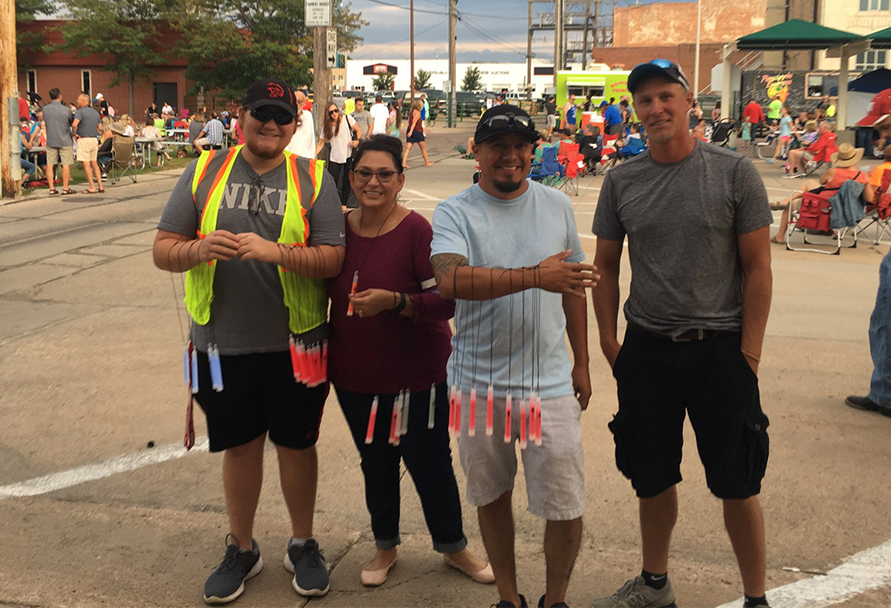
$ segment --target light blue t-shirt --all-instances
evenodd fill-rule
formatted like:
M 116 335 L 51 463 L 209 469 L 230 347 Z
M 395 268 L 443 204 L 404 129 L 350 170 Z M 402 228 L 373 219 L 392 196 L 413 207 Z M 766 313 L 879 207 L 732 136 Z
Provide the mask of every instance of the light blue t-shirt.
M 781 118 L 779 126 L 779 137 L 791 137 L 792 133 L 792 117 L 787 115 Z
M 562 295 L 538 289 L 530 289 L 492 300 L 478 301 L 458 300 L 454 319 L 456 331 L 452 341 L 453 350 L 449 360 L 448 382 L 468 392 L 475 383 L 479 395 L 485 395 L 491 376 L 496 396 L 503 397 L 509 387 L 516 398 L 525 398 L 535 375 L 535 388 L 543 399 L 572 395 L 571 367 L 564 336 L 566 323 L 562 305 Z M 532 267 L 551 255 L 571 249 L 568 261 L 578 263 L 584 260 L 571 203 L 566 195 L 552 188 L 529 181 L 527 192 L 515 199 L 506 201 L 488 195 L 477 184 L 439 204 L 434 213 L 432 255 L 450 253 L 465 256 L 473 267 L 508 268 Z

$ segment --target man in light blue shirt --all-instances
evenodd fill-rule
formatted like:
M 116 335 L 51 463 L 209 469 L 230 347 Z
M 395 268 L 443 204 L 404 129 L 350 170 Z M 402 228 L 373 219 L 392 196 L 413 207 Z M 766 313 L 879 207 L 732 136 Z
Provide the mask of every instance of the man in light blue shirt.
M 458 300 L 455 316 L 456 329 L 448 373 L 459 406 L 454 407 L 461 460 L 467 479 L 467 500 L 478 508 L 481 532 L 496 579 L 502 607 L 527 605 L 517 588 L 513 536 L 512 493 L 517 466 L 514 442 L 519 438 L 524 464 L 529 510 L 546 520 L 545 549 L 548 582 L 542 605 L 550 606 L 563 603 L 580 540 L 585 502 L 580 417 L 591 395 L 587 345 L 586 288 L 593 287 L 597 278 L 592 265 L 585 264 L 570 200 L 559 191 L 527 180 L 536 133 L 530 116 L 517 106 L 501 105 L 488 110 L 481 118 L 474 136 L 473 152 L 481 171 L 479 183 L 439 204 L 433 216 L 432 264 L 442 296 Z M 571 366 L 565 342 L 567 333 L 574 354 Z

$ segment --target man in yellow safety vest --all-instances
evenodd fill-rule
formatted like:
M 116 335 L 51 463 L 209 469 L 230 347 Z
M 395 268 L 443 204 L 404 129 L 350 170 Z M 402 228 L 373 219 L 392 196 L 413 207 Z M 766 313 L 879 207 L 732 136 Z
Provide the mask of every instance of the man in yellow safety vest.
M 328 393 L 326 373 L 327 298 L 321 281 L 339 274 L 344 254 L 344 223 L 336 188 L 322 162 L 298 157 L 285 151 L 297 127 L 298 113 L 292 88 L 282 81 L 265 79 L 256 82 L 246 91 L 239 119 L 246 143 L 226 151 L 207 150 L 185 170 L 168 200 L 153 247 L 154 263 L 161 269 L 185 274 L 185 301 L 193 323 L 185 358 L 186 374 L 195 398 L 206 415 L 211 453 L 223 451 L 223 483 L 229 523 L 225 558 L 205 583 L 204 600 L 209 603 L 228 603 L 243 593 L 245 581 L 260 572 L 263 563 L 252 531 L 261 488 L 264 447 L 267 435 L 277 449 L 283 495 L 291 518 L 292 534 L 283 564 L 295 574 L 291 585 L 302 596 L 320 596 L 328 592 L 328 572 L 312 530 L 317 480 L 317 457 L 315 449 L 323 407 Z

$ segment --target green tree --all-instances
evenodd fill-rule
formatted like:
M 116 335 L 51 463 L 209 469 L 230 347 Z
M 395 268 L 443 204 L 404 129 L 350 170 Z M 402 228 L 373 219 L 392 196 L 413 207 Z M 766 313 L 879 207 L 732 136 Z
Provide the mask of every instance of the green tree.
M 64 42 L 57 48 L 80 56 L 97 55 L 105 59 L 105 65 L 100 69 L 113 73 L 111 85 L 116 86 L 122 82 L 127 82 L 129 90 L 129 111 L 131 115 L 135 114 L 134 97 L 135 80 L 144 79 L 154 73 L 149 65 L 163 63 L 164 59 L 158 46 L 159 32 L 159 19 L 165 8 L 163 1 L 149 0 L 67 0 L 67 8 L 71 19 L 60 27 Z
M 27 32 L 20 30 L 17 26 L 16 39 L 17 63 L 21 66 L 30 66 L 29 62 L 35 51 L 41 49 L 45 44 L 45 35 L 41 32 Z M 54 5 L 48 0 L 17 0 L 15 4 L 15 24 L 32 23 L 37 15 L 51 15 L 55 9 Z
M 430 81 L 432 74 L 426 70 L 420 69 L 415 73 L 414 84 L 414 88 L 418 90 L 430 88 Z
M 187 60 L 186 76 L 195 82 L 190 94 L 202 89 L 216 92 L 227 99 L 238 100 L 253 81 L 260 77 L 279 78 L 294 86 L 306 86 L 312 83 L 312 31 L 305 26 L 305 0 L 255 0 L 249 3 L 238 0 L 176 0 L 180 3 L 176 23 L 182 35 L 178 50 Z M 347 52 L 354 49 L 364 40 L 357 34 L 360 27 L 369 24 L 361 18 L 361 13 L 353 13 L 348 4 L 335 0 L 333 15 L 333 27 L 337 28 L 339 50 Z
M 469 65 L 465 72 L 462 83 L 462 91 L 475 91 L 480 89 L 482 84 L 482 76 L 478 67 Z
M 394 76 L 389 73 L 380 73 L 373 79 L 372 86 L 375 91 L 387 91 L 392 90 L 394 81 Z

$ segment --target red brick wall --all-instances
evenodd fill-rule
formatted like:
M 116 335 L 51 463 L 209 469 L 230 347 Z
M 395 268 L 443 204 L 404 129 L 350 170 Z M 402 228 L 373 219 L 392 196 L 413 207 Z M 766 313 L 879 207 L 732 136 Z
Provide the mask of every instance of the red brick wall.
M 621 47 L 695 43 L 696 31 L 697 3 L 656 3 L 647 5 L 616 8 L 614 12 L 614 46 Z M 702 0 L 701 43 L 722 43 L 762 29 L 765 25 L 766 0 Z
M 679 63 L 693 85 L 695 61 L 695 44 L 682 44 L 671 46 L 664 46 L 595 48 L 592 55 L 593 61 L 605 63 L 613 67 L 629 70 L 638 64 L 646 62 L 656 58 L 662 58 Z M 700 44 L 700 64 L 699 79 L 701 92 L 708 92 L 712 68 L 721 62 L 721 52 L 724 44 Z M 735 61 L 742 57 L 745 53 L 737 53 L 731 58 Z

